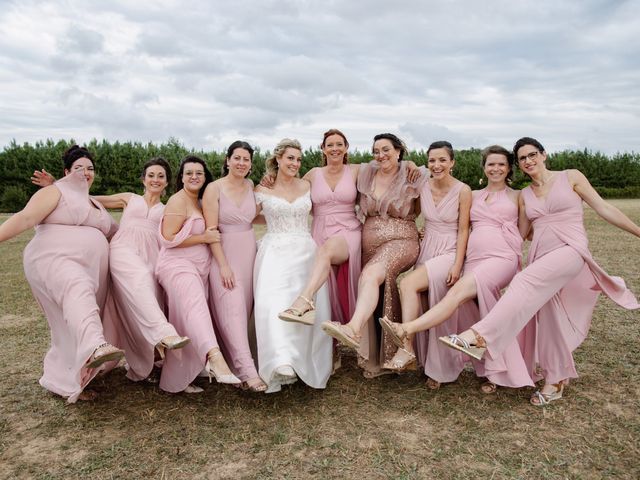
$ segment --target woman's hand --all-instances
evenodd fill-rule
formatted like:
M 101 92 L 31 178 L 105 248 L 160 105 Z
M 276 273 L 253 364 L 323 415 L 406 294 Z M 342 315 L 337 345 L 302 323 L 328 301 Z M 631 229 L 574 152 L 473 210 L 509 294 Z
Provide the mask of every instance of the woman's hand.
M 273 188 L 275 184 L 275 177 L 265 174 L 262 178 L 259 185 L 266 188 L 270 189 L 274 189 Z
M 219 243 L 220 241 L 220 234 L 216 227 L 209 227 L 204 231 L 203 236 L 203 243 L 210 244 L 215 243 Z
M 460 278 L 462 270 L 462 266 L 461 266 L 454 264 L 450 269 L 448 273 L 447 278 L 446 285 L 449 287 L 453 286 Z
M 414 183 L 416 181 L 421 177 L 421 173 L 419 169 L 416 164 L 412 161 L 407 161 L 407 179 L 410 183 Z
M 51 185 L 55 182 L 55 178 L 49 173 L 44 169 L 40 170 L 42 171 L 35 170 L 32 177 L 30 179 L 32 183 L 40 187 L 45 187 Z
M 235 278 L 233 272 L 229 266 L 225 264 L 225 266 L 220 267 L 220 274 L 224 288 L 231 290 L 235 287 Z

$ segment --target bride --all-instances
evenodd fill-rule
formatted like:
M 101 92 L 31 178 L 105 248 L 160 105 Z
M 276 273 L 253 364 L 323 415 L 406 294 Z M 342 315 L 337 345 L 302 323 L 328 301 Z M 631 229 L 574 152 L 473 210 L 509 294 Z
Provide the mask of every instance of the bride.
M 259 371 L 260 376 L 268 385 L 267 393 L 280 391 L 283 385 L 295 382 L 298 377 L 305 383 L 314 388 L 324 388 L 332 371 L 332 339 L 320 330 L 321 319 L 329 319 L 331 311 L 327 287 L 323 285 L 316 295 L 316 301 L 305 299 L 311 308 L 317 308 L 316 323 L 310 326 L 282 321 L 278 317 L 278 313 L 285 309 L 296 299 L 301 285 L 304 285 L 313 265 L 316 247 L 309 230 L 308 218 L 311 208 L 310 183 L 297 177 L 301 162 L 302 150 L 298 140 L 282 139 L 266 162 L 267 173 L 276 177 L 272 188 L 256 186 L 255 193 L 258 210 L 266 218 L 267 232 L 259 243 L 254 269 L 255 321 Z

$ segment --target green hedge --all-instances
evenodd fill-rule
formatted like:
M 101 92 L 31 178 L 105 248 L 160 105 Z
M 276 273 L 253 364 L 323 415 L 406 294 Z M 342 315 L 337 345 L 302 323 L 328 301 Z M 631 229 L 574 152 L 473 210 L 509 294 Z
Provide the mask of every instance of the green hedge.
M 175 172 L 181 158 L 188 154 L 196 154 L 205 159 L 217 178 L 220 174 L 225 152 L 207 152 L 187 148 L 174 138 L 167 142 L 159 145 L 151 143 L 92 141 L 86 146 L 95 154 L 96 178 L 91 191 L 96 194 L 108 194 L 126 191 L 141 192 L 140 176 L 142 166 L 150 157 L 161 156 L 168 160 Z M 0 153 L 0 212 L 14 212 L 20 210 L 37 188 L 28 181 L 34 170 L 44 168 L 58 178 L 63 174 L 61 156 L 65 149 L 76 142 L 72 139 L 58 141 L 48 140 L 43 142 L 18 144 L 13 142 Z M 549 166 L 553 169 L 577 168 L 587 176 L 600 194 L 608 198 L 640 198 L 640 154 L 630 153 L 619 154 L 609 157 L 600 153 L 585 150 L 560 152 L 549 156 Z M 482 175 L 479 149 L 456 150 L 455 176 L 475 189 L 480 188 L 479 180 Z M 264 173 L 264 162 L 270 152 L 257 149 L 255 153 L 251 177 L 254 182 L 258 182 Z M 301 175 L 311 168 L 321 164 L 321 152 L 316 149 L 304 151 Z M 369 152 L 354 151 L 350 153 L 350 161 L 357 163 L 368 162 L 373 158 Z M 410 152 L 408 158 L 420 166 L 426 163 L 426 152 L 421 150 Z M 518 171 L 512 184 L 516 189 L 528 185 L 528 179 Z

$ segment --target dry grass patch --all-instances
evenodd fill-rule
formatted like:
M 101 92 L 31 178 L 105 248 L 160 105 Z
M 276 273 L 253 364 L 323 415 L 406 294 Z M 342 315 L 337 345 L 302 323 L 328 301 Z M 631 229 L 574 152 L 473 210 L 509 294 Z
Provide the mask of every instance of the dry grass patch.
M 322 392 L 296 384 L 274 395 L 255 395 L 199 380 L 206 392 L 199 395 L 169 395 L 149 384 L 128 382 L 120 371 L 93 382 L 100 395 L 99 401 L 66 406 L 63 400 L 46 392 L 37 384 L 48 343 L 48 329 L 22 273 L 22 250 L 31 232 L 0 245 L 0 338 L 1 411 L 0 426 L 0 478 L 61 478 L 373 478 L 421 479 L 426 478 L 640 478 L 640 426 L 639 313 L 622 310 L 603 297 L 597 305 L 590 336 L 575 354 L 580 378 L 569 386 L 565 399 L 543 410 L 527 404 L 532 389 L 500 389 L 493 397 L 479 393 L 480 380 L 465 372 L 458 381 L 433 392 L 423 387 L 423 377 L 413 374 L 364 380 L 352 356 L 346 356 L 340 369 Z M 640 295 L 640 240 L 604 224 L 587 208 L 586 221 L 594 257 L 608 272 L 624 277 L 633 291 Z M 640 200 L 613 202 L 639 223 Z

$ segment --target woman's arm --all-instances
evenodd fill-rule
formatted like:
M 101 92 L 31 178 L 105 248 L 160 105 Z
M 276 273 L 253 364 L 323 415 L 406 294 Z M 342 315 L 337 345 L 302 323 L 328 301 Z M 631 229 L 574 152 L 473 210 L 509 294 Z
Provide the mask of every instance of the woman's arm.
M 61 196 L 61 192 L 54 186 L 48 186 L 36 192 L 31 198 L 25 207 L 19 212 L 13 215 L 0 226 L 0 242 L 10 239 L 42 222 L 56 207 Z
M 174 195 L 168 202 L 165 208 L 161 230 L 162 236 L 169 241 L 173 241 L 183 226 L 187 218 L 187 206 L 185 201 L 181 198 Z M 173 248 L 183 248 L 203 243 L 208 244 L 219 241 L 219 233 L 214 229 L 207 228 L 204 233 L 192 235 Z
M 609 223 L 636 236 L 640 237 L 640 227 L 633 222 L 623 213 L 618 208 L 603 200 L 584 175 L 578 170 L 567 170 L 569 180 L 575 192 L 600 216 Z
M 531 223 L 529 219 L 526 214 L 526 211 L 523 194 L 520 191 L 518 198 L 518 227 L 520 234 L 523 239 L 527 239 L 531 232 Z
M 218 229 L 219 215 L 219 186 L 218 182 L 213 182 L 208 185 L 205 190 L 202 201 L 203 213 L 207 228 Z M 210 246 L 213 256 L 219 267 L 221 277 L 224 288 L 229 289 L 233 289 L 235 285 L 235 280 L 233 272 L 229 265 L 220 242 L 210 244 Z
M 133 194 L 129 192 L 120 193 L 109 195 L 104 195 L 92 196 L 92 198 L 102 204 L 105 208 L 110 209 L 123 209 L 127 206 L 130 199 Z
M 456 244 L 456 253 L 453 265 L 449 271 L 447 278 L 447 286 L 451 286 L 459 280 L 464 265 L 464 261 L 470 230 L 470 211 L 472 200 L 472 194 L 470 188 L 466 185 L 461 188 L 459 196 L 458 230 Z

